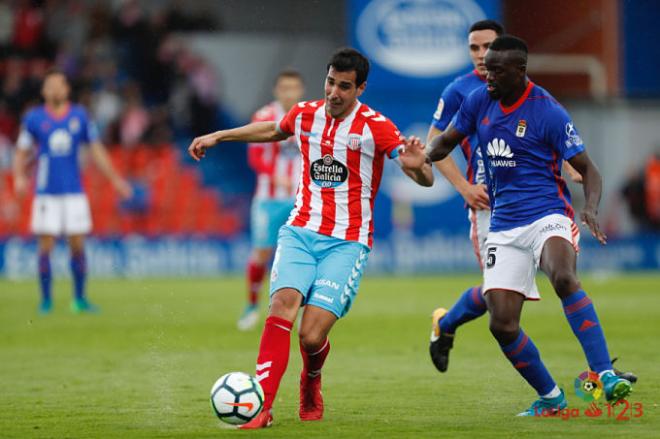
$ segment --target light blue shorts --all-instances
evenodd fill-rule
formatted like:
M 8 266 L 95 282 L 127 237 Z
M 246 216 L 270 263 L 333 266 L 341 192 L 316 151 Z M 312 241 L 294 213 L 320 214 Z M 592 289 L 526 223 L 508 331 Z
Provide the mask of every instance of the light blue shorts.
M 272 248 L 276 246 L 277 242 L 278 232 L 281 226 L 285 224 L 295 203 L 295 198 L 281 200 L 269 199 L 261 200 L 257 199 L 253 200 L 251 208 L 251 222 L 252 242 L 253 248 Z
M 283 288 L 294 288 L 303 295 L 303 304 L 316 306 L 331 312 L 339 318 L 343 317 L 349 310 L 356 296 L 362 274 L 366 265 L 369 248 L 357 242 L 344 240 L 320 234 L 303 228 L 285 225 L 280 229 L 277 248 L 271 273 L 270 292 L 271 298 L 274 293 Z

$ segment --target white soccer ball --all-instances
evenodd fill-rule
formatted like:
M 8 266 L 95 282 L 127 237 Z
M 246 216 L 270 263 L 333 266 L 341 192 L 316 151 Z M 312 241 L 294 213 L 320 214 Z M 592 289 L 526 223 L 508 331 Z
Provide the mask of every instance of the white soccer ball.
M 217 380 L 212 387 L 211 392 L 211 404 L 214 411 L 220 420 L 229 424 L 238 425 L 246 423 L 253 419 L 262 410 L 264 398 L 262 387 L 252 376 L 242 372 L 232 372 L 224 375 Z

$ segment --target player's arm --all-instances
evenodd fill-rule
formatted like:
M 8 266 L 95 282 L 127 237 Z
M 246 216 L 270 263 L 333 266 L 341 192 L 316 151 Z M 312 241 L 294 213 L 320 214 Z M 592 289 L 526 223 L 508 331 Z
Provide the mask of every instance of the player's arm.
M 262 142 L 271 142 L 280 141 L 290 137 L 291 134 L 280 131 L 277 122 L 271 121 L 266 122 L 255 122 L 236 128 L 217 131 L 194 139 L 188 149 L 190 156 L 197 161 L 204 157 L 207 149 L 213 147 L 222 142 L 232 142 L 232 141 L 257 143 Z
M 22 126 L 17 140 L 16 149 L 14 156 L 13 165 L 14 191 L 17 198 L 23 198 L 27 193 L 29 186 L 29 179 L 27 173 L 28 164 L 30 160 L 33 146 L 36 142 L 27 127 L 27 122 Z
M 427 156 L 431 162 L 437 162 L 446 158 L 453 150 L 466 136 L 451 125 L 447 129 L 439 135 L 430 140 Z
M 90 153 L 96 165 L 109 180 L 122 197 L 127 199 L 133 196 L 133 192 L 131 185 L 118 174 L 115 169 L 103 144 L 99 141 L 95 141 L 90 144 Z
M 432 186 L 434 182 L 434 178 L 431 165 L 426 159 L 424 147 L 419 138 L 412 136 L 404 140 L 404 145 L 398 148 L 398 159 L 404 173 L 414 181 L 422 186 L 428 187 Z
M 17 148 L 14 156 L 13 167 L 14 189 L 15 195 L 19 198 L 23 198 L 27 193 L 29 185 L 29 180 L 27 174 L 27 167 L 30 157 L 30 151 L 26 149 Z
M 570 165 L 582 176 L 583 189 L 585 197 L 585 205 L 580 215 L 582 223 L 586 225 L 590 230 L 592 234 L 601 244 L 605 244 L 607 237 L 600 229 L 597 218 L 598 208 L 602 193 L 602 178 L 598 169 L 591 160 L 586 151 L 582 151 L 569 159 Z
M 490 208 L 486 186 L 482 184 L 478 184 L 472 185 L 467 181 L 451 156 L 449 156 L 444 159 L 434 163 L 436 167 L 443 175 L 454 187 L 459 193 L 470 207 L 474 209 L 481 210 Z M 442 134 L 442 131 L 433 125 L 431 125 L 427 137 L 427 144 L 430 144 L 433 138 Z

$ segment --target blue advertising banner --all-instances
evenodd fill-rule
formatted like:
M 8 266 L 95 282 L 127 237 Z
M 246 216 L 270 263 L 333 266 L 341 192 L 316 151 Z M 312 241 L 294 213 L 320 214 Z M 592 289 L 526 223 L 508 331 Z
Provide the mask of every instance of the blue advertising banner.
M 425 139 L 431 119 L 442 91 L 454 78 L 473 69 L 468 50 L 468 29 L 474 22 L 488 18 L 501 19 L 500 0 L 350 0 L 349 6 L 350 43 L 370 59 L 371 67 L 366 90 L 360 100 L 389 117 L 406 136 L 415 135 Z M 426 235 L 439 233 L 446 238 L 460 238 L 468 245 L 467 237 L 469 226 L 462 199 L 445 179 L 438 174 L 434 186 L 430 189 L 417 186 L 401 173 L 396 165 L 386 163 L 382 188 L 375 207 L 375 237 L 390 239 L 392 233 L 411 233 L 422 240 Z M 465 166 L 463 158 L 456 158 L 458 166 Z M 460 151 L 455 151 L 456 157 L 460 157 Z
M 88 266 L 92 277 L 125 277 L 130 278 L 212 276 L 242 273 L 250 252 L 249 241 L 243 237 L 230 241 L 215 239 L 166 237 L 150 239 L 135 236 L 121 239 L 107 240 L 89 239 L 87 245 Z M 478 272 L 478 266 L 469 240 L 464 236 L 435 232 L 422 235 L 404 231 L 396 231 L 387 238 L 377 240 L 369 257 L 367 272 L 374 274 L 428 274 Z M 605 247 L 592 239 L 584 239 L 581 243 L 581 251 L 578 261 L 579 268 L 586 271 L 613 272 L 632 270 L 660 270 L 660 235 L 650 235 L 611 240 Z M 35 241 L 13 238 L 6 241 L 0 241 L 0 275 L 13 279 L 34 279 L 37 272 L 37 250 Z M 51 263 L 55 277 L 66 277 L 70 276 L 68 248 L 61 242 L 56 246 Z
M 350 0 L 349 7 L 350 44 L 365 54 L 372 62 L 368 88 L 371 92 L 389 90 L 421 91 L 425 93 L 444 87 L 455 77 L 472 69 L 467 48 L 468 29 L 474 22 L 488 18 L 499 20 L 501 15 L 500 0 Z

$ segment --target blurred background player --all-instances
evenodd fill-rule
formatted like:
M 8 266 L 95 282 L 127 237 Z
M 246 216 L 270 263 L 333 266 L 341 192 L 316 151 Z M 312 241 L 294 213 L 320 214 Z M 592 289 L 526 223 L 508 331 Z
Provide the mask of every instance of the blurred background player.
M 478 138 L 476 133 L 465 138 L 461 143 L 461 150 L 467 164 L 466 176 L 464 177 L 451 156 L 435 163 L 436 167 L 464 198 L 470 223 L 470 239 L 481 270 L 487 253 L 485 243 L 490 224 L 490 205 L 486 182 L 487 176 Z M 473 91 L 480 87 L 485 87 L 486 79 L 485 54 L 493 40 L 504 33 L 503 25 L 494 20 L 483 20 L 474 23 L 469 29 L 468 38 L 468 47 L 474 70 L 467 74 L 457 77 L 442 93 L 427 136 L 427 146 L 435 136 L 442 134 L 454 119 L 466 97 Z M 433 363 L 440 372 L 446 372 L 448 365 L 449 352 L 453 345 L 455 332 L 459 326 L 483 315 L 487 309 L 482 293 L 481 285 L 468 288 L 450 309 L 438 308 L 432 313 L 432 328 L 430 346 L 430 353 Z M 578 183 L 582 177 L 565 161 L 563 171 Z
M 26 195 L 29 185 L 27 170 L 33 147 L 37 163 L 35 197 L 32 204 L 31 229 L 38 237 L 38 274 L 41 292 L 40 313 L 48 313 L 52 310 L 50 254 L 59 235 L 67 236 L 71 254 L 70 259 L 74 297 L 71 307 L 74 312 L 91 312 L 97 309 L 85 297 L 86 262 L 84 248 L 84 236 L 91 231 L 92 223 L 88 200 L 82 188 L 78 155 L 81 145 L 89 144 L 91 154 L 99 169 L 107 176 L 114 187 L 124 198 L 130 198 L 132 194 L 131 186 L 116 173 L 98 136 L 97 127 L 89 118 L 84 108 L 69 101 L 70 86 L 65 75 L 58 71 L 51 71 L 45 76 L 42 87 L 42 93 L 45 103 L 27 113 L 23 119 L 14 162 L 14 183 L 17 196 L 22 197 Z
M 246 269 L 246 275 L 248 290 L 247 305 L 237 325 L 240 330 L 248 330 L 254 327 L 258 319 L 258 310 L 259 294 L 268 264 L 277 241 L 277 232 L 286 221 L 294 205 L 300 170 L 300 153 L 294 138 L 289 138 L 279 142 L 261 143 L 251 143 L 248 147 L 248 159 L 250 166 L 257 175 L 256 189 L 252 203 L 251 212 L 252 251 Z M 304 94 L 304 82 L 300 72 L 290 69 L 280 71 L 276 78 L 273 93 L 275 100 L 258 110 L 252 117 L 252 122 L 279 121 L 297 103 L 301 100 Z
M 519 38 L 504 35 L 494 40 L 486 54 L 487 85 L 470 94 L 459 110 L 455 124 L 431 141 L 429 158 L 434 161 L 441 160 L 468 135 L 478 133 L 487 154 L 488 181 L 492 200 L 493 212 L 486 244 L 487 256 L 484 272 L 484 292 L 490 314 L 490 330 L 512 365 L 537 392 L 540 398 L 519 416 L 540 416 L 542 412 L 555 413 L 567 406 L 566 397 L 546 368 L 535 345 L 520 327 L 520 317 L 525 299 L 540 299 L 535 280 L 537 266 L 546 273 L 556 293 L 561 300 L 567 320 L 582 347 L 590 369 L 598 373 L 608 402 L 616 402 L 627 397 L 631 390 L 631 383 L 614 373 L 604 334 L 593 304 L 582 287 L 576 273 L 579 230 L 575 223 L 570 194 L 560 172 L 562 161 L 567 160 L 582 175 L 585 203 L 580 216 L 582 221 L 601 244 L 607 243 L 598 223 L 597 214 L 602 188 L 600 173 L 587 154 L 582 141 L 568 113 L 550 94 L 527 78 L 527 44 Z
M 262 335 L 256 367 L 257 378 L 264 389 L 264 407 L 257 417 L 239 428 L 254 429 L 269 427 L 273 421 L 272 408 L 279 385 L 288 365 L 291 328 L 301 306 L 305 305 L 299 329 L 300 347 L 303 363 L 300 385 L 300 420 L 307 421 L 322 420 L 324 408 L 321 392 L 321 370 L 330 350 L 329 333 L 336 321 L 348 312 L 355 298 L 373 239 L 373 205 L 379 186 L 385 157 L 396 159 L 408 177 L 426 187 L 433 184 L 432 168 L 426 161 L 422 145 L 418 138 L 403 139 L 395 125 L 384 116 L 361 103 L 358 98 L 364 91 L 369 70 L 369 61 L 358 51 L 346 48 L 335 52 L 327 66 L 325 82 L 325 100 L 302 102 L 294 106 L 280 122 L 256 122 L 239 128 L 219 131 L 194 139 L 189 148 L 190 155 L 197 160 L 204 157 L 207 149 L 223 141 L 274 142 L 296 135 L 303 162 L 303 173 L 295 207 L 286 225 L 280 229 L 271 275 L 269 314 Z

